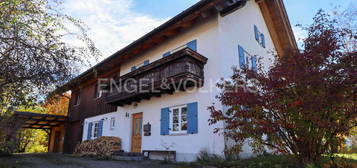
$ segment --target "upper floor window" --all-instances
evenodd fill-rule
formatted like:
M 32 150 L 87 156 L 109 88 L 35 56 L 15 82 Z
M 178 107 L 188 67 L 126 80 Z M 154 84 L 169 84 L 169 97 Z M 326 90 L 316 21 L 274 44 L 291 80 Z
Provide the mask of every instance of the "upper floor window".
M 163 58 L 164 57 L 171 55 L 171 53 L 173 53 L 186 47 L 187 47 L 193 50 L 193 51 L 197 51 L 197 40 L 193 40 L 181 46 L 176 48 L 171 51 L 166 52 L 163 54 Z
M 264 49 L 265 47 L 265 38 L 264 34 L 260 32 L 256 25 L 254 25 L 254 29 L 255 39 Z
M 98 98 L 102 97 L 104 91 L 103 88 L 100 87 L 100 85 L 96 85 L 94 89 L 95 89 L 94 93 L 94 97 L 97 98 Z
M 149 60 L 145 60 L 144 62 L 137 65 L 131 67 L 131 71 L 134 71 L 139 68 L 143 66 L 145 66 L 149 64 L 151 62 Z
M 251 69 L 255 71 L 257 70 L 257 56 L 254 55 L 254 56 L 250 54 L 240 45 L 238 45 L 239 59 L 239 65 L 241 69 L 246 68 Z
M 75 97 L 76 95 L 75 100 L 74 106 L 75 105 L 79 105 L 80 103 L 80 92 L 79 92 L 77 93 L 76 93 Z

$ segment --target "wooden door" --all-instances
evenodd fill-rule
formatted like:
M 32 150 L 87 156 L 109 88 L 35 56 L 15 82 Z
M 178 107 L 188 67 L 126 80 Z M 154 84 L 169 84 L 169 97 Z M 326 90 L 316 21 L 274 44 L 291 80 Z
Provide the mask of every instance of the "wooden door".
M 141 152 L 142 136 L 142 113 L 137 113 L 132 115 L 132 130 L 131 147 L 131 152 Z
M 59 153 L 60 151 L 60 144 L 61 132 L 59 131 L 55 131 L 54 140 L 54 145 L 53 152 L 55 153 Z

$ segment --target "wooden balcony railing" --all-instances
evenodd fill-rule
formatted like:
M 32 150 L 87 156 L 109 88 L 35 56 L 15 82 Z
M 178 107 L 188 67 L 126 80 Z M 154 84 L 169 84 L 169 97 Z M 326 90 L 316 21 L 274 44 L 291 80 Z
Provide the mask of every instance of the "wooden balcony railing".
M 207 58 L 188 48 L 184 48 L 170 55 L 160 59 L 145 66 L 141 67 L 136 70 L 122 76 L 115 80 L 116 84 L 112 84 L 106 97 L 107 104 L 111 104 L 121 106 L 135 102 L 139 102 L 142 100 L 147 100 L 154 96 L 158 97 L 162 94 L 167 93 L 171 94 L 176 91 L 182 91 L 194 87 L 199 87 L 203 86 L 204 76 L 204 66 L 207 62 Z

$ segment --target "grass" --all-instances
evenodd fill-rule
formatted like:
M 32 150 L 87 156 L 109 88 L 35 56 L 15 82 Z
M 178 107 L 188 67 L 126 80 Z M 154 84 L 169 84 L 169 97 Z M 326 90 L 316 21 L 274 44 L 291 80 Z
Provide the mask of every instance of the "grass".
M 189 163 L 178 163 L 179 167 L 184 168 L 193 168 L 208 167 L 210 166 L 220 168 L 298 168 L 298 163 L 293 157 L 289 156 L 267 155 L 263 155 L 257 157 L 245 159 L 226 160 L 218 156 L 206 156 L 200 159 L 200 157 L 197 162 Z M 340 167 L 347 168 L 357 168 L 357 154 L 337 154 L 335 159 L 335 163 Z M 329 158 L 325 157 L 323 161 L 323 166 L 328 168 L 327 164 L 331 162 Z M 310 165 L 309 168 L 318 168 Z

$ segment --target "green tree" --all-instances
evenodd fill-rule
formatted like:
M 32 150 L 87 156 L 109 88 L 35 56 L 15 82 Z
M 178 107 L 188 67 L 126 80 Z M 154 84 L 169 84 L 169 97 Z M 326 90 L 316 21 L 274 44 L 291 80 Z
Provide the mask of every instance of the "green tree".
M 72 78 L 79 70 L 78 66 L 89 65 L 88 61 L 100 55 L 94 44 L 88 37 L 86 31 L 87 29 L 83 23 L 61 12 L 61 0 L 0 0 L 0 7 L 0 92 L 0 150 L 10 153 L 14 151 L 18 143 L 17 133 L 22 123 L 11 118 L 11 112 L 22 106 L 30 107 L 35 106 L 39 98 L 43 98 L 44 95 L 54 90 Z M 84 45 L 76 46 L 66 42 L 70 40 L 78 40 Z
M 28 105 L 41 96 L 53 90 L 73 77 L 78 71 L 78 65 L 88 65 L 90 58 L 96 58 L 100 53 L 95 47 L 93 42 L 89 39 L 86 33 L 86 28 L 83 23 L 65 14 L 61 13 L 60 7 L 61 1 L 55 0 L 1 0 L 0 4 L 0 60 L 1 64 L 0 69 L 0 109 L 3 113 L 11 107 L 16 107 L 20 105 Z M 76 46 L 64 41 L 66 40 L 79 40 L 83 42 L 84 46 Z

